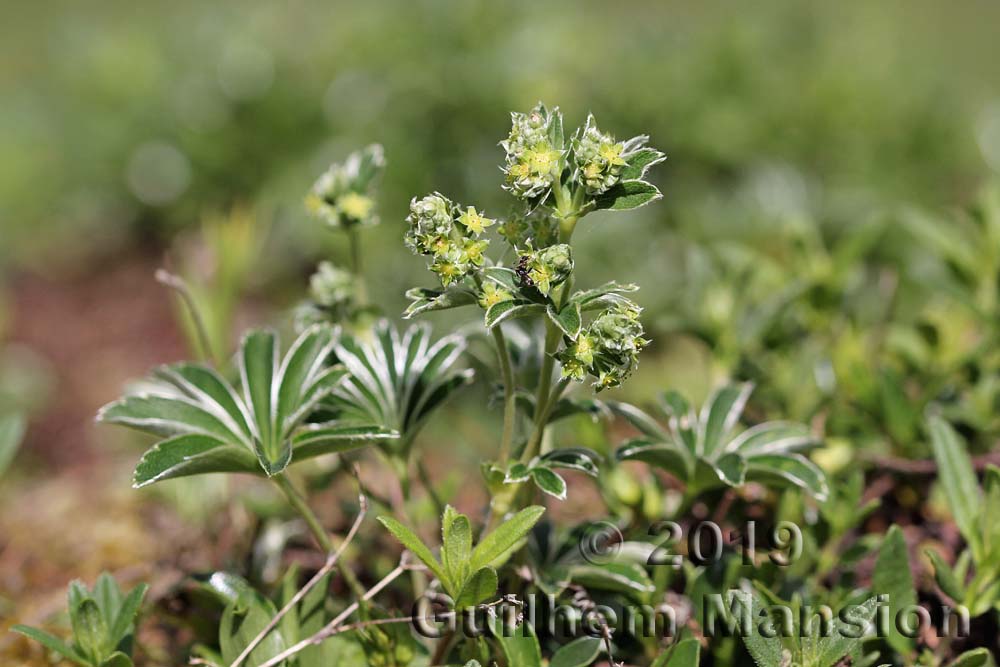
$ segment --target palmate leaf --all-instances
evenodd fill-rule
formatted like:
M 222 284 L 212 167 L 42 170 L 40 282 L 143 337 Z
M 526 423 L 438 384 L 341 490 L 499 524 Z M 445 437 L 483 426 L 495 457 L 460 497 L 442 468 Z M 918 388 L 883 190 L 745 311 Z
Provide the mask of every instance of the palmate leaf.
M 480 543 L 473 548 L 471 524 L 466 516 L 447 506 L 442 517 L 442 541 L 440 561 L 429 548 L 411 529 L 389 516 L 378 516 L 378 521 L 437 577 L 457 608 L 479 604 L 493 596 L 497 588 L 497 576 L 495 568 L 525 537 L 544 512 L 544 507 L 534 506 L 517 513 L 481 539 Z
M 336 423 L 302 426 L 320 402 L 348 378 L 346 368 L 328 365 L 335 344 L 332 329 L 318 325 L 303 332 L 282 359 L 276 334 L 254 330 L 245 337 L 238 354 L 240 386 L 236 388 L 211 368 L 187 363 L 165 366 L 155 371 L 146 391 L 129 395 L 104 407 L 97 416 L 100 421 L 124 425 L 164 437 L 143 455 L 135 471 L 134 484 L 138 488 L 165 479 L 208 473 L 235 472 L 270 476 L 281 472 L 288 464 L 332 452 L 346 451 L 371 442 L 393 439 L 399 435 L 390 429 L 359 423 L 346 424 Z
M 829 492 L 825 474 L 800 452 L 819 445 L 819 441 L 804 425 L 781 421 L 766 422 L 735 433 L 743 410 L 753 388 L 752 383 L 725 385 L 711 395 L 697 415 L 684 398 L 675 392 L 663 393 L 658 407 L 666 422 L 665 426 L 648 414 L 629 404 L 610 402 L 606 405 L 613 413 L 622 417 L 642 433 L 642 437 L 630 439 L 621 445 L 616 454 L 617 460 L 638 460 L 661 468 L 688 484 L 690 492 L 696 493 L 720 486 L 740 486 L 746 481 L 755 481 L 778 486 L 790 485 L 800 488 L 819 500 L 826 498 Z
M 411 325 L 401 333 L 385 319 L 376 323 L 370 340 L 361 340 L 345 334 L 338 337 L 333 350 L 336 360 L 346 367 L 350 375 L 345 381 L 333 389 L 323 401 L 323 407 L 344 424 L 374 424 L 401 434 L 396 451 L 403 455 L 427 419 L 462 387 L 472 381 L 472 370 L 455 368 L 466 347 L 466 340 L 460 335 L 450 335 L 433 342 L 430 327 L 424 323 Z
M 409 319 L 421 313 L 439 310 L 444 310 L 474 304 L 477 299 L 475 294 L 472 290 L 456 285 L 452 285 L 444 289 L 414 288 L 407 291 L 406 296 L 412 301 L 403 314 L 403 319 Z

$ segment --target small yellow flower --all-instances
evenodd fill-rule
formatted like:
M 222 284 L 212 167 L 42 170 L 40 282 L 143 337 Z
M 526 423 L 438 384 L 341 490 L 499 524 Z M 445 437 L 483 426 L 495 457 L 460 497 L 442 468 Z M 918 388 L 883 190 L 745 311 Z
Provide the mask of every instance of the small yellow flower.
M 314 194 L 309 194 L 305 199 L 305 206 L 307 211 L 311 214 L 315 215 L 319 213 L 325 204 L 322 198 Z
M 588 179 L 595 179 L 600 176 L 601 168 L 600 164 L 596 162 L 590 162 L 583 168 L 583 172 L 584 176 Z
M 498 286 L 491 281 L 486 281 L 483 285 L 481 294 L 479 300 L 481 307 L 488 310 L 492 306 L 502 302 L 513 300 L 513 295 L 507 290 Z
M 481 265 L 484 260 L 484 251 L 490 243 L 485 240 L 477 241 L 469 239 L 464 242 L 462 249 L 460 261 L 470 263 L 476 265 Z
M 593 363 L 594 355 L 593 342 L 588 335 L 580 335 L 573 347 L 573 356 L 581 363 L 588 366 Z
M 621 157 L 621 153 L 624 147 L 622 143 L 617 143 L 613 144 L 607 143 L 602 143 L 599 150 L 599 155 L 611 165 L 620 166 L 625 164 L 625 160 Z
M 542 265 L 538 265 L 531 269 L 529 273 L 529 277 L 537 289 L 544 294 L 548 294 L 551 288 L 552 274 L 548 267 Z
M 474 207 L 469 206 L 465 212 L 460 215 L 459 222 L 470 231 L 477 235 L 483 233 L 484 229 L 494 224 L 495 220 L 484 217 Z
M 347 192 L 339 200 L 337 204 L 341 212 L 346 216 L 352 219 L 362 221 L 367 219 L 370 215 L 374 207 L 374 201 L 369 197 L 353 192 Z
M 525 153 L 531 173 L 542 175 L 551 173 L 558 163 L 560 152 L 553 149 L 546 144 L 542 144 L 537 147 Z

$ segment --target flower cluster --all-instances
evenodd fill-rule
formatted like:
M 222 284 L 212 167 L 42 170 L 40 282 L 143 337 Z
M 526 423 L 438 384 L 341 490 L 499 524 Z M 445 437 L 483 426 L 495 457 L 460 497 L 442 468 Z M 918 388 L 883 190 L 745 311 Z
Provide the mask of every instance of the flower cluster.
M 544 295 L 548 296 L 553 288 L 563 283 L 570 275 L 574 267 L 571 249 L 568 244 L 559 244 L 536 250 L 532 250 L 529 245 L 528 251 L 521 255 L 516 271 L 522 287 L 533 287 Z
M 506 163 L 503 169 L 506 177 L 504 188 L 520 199 L 533 199 L 546 193 L 560 177 L 564 152 L 555 142 L 562 138 L 561 118 L 557 108 L 550 113 L 540 104 L 528 113 L 512 113 L 512 127 L 508 138 L 500 144 L 506 152 Z
M 301 332 L 314 324 L 323 323 L 342 323 L 350 319 L 356 309 L 358 297 L 355 277 L 349 272 L 336 266 L 328 261 L 322 261 L 310 279 L 310 299 L 297 307 L 294 314 L 296 331 Z
M 520 249 L 531 246 L 542 248 L 557 244 L 559 236 L 558 224 L 550 215 L 540 208 L 535 208 L 527 212 L 519 211 L 500 223 L 497 230 L 499 235 L 515 249 Z
M 337 267 L 329 261 L 324 261 L 319 264 L 317 270 L 310 279 L 310 294 L 312 299 L 316 304 L 325 308 L 334 308 L 345 305 L 353 299 L 355 294 L 355 283 L 354 276 L 349 272 Z
M 489 244 L 488 240 L 480 238 L 486 228 L 494 224 L 494 220 L 485 217 L 474 207 L 461 208 L 439 193 L 434 193 L 411 201 L 410 212 L 406 220 L 409 225 L 405 237 L 405 243 L 414 253 L 432 257 L 429 268 L 436 273 L 445 287 L 462 279 L 476 267 L 482 266 L 485 261 L 484 253 Z
M 374 225 L 378 222 L 372 190 L 376 178 L 384 170 L 385 162 L 381 145 L 374 144 L 352 153 L 344 163 L 331 165 L 316 181 L 306 199 L 306 206 L 311 213 L 333 227 L 349 227 Z
M 623 153 L 625 149 L 624 143 L 616 141 L 611 135 L 603 133 L 597 128 L 595 118 L 590 114 L 582 131 L 574 140 L 573 145 L 574 161 L 577 168 L 577 179 L 589 196 L 603 194 L 619 182 L 622 171 L 627 162 Z
M 558 355 L 564 377 L 569 377 L 582 382 L 588 374 L 596 378 L 595 387 L 599 390 L 620 385 L 629 377 L 637 366 L 639 352 L 650 342 L 644 338 L 644 332 L 639 316 L 642 309 L 630 301 L 623 300 L 603 312 L 566 347 Z

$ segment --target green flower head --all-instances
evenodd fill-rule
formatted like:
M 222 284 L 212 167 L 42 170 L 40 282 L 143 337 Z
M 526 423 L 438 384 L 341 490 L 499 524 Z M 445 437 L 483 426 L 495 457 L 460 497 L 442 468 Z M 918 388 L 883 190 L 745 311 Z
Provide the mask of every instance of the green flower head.
M 510 291 L 489 280 L 488 280 L 483 282 L 478 301 L 479 305 L 486 310 L 499 303 L 512 300 L 513 296 Z
M 316 181 L 306 199 L 307 209 L 315 216 L 333 227 L 345 227 L 374 225 L 378 222 L 372 192 L 376 179 L 384 169 L 385 164 L 383 150 L 380 145 L 374 144 L 352 153 L 344 163 L 331 165 Z
M 498 227 L 498 234 L 516 249 L 528 248 L 532 247 L 543 248 L 556 244 L 558 240 L 558 223 L 554 218 L 539 208 L 535 208 L 529 212 L 518 212 L 512 215 L 506 220 L 502 221 Z
M 561 135 L 561 117 L 557 108 L 550 112 L 540 103 L 529 113 L 512 113 L 512 127 L 508 138 L 500 143 L 506 152 L 506 162 L 503 168 L 506 177 L 504 187 L 518 198 L 533 199 L 545 194 L 559 177 L 562 167 L 564 151 L 554 143 L 557 139 L 557 130 Z
M 624 143 L 616 141 L 611 135 L 603 133 L 597 128 L 593 115 L 589 115 L 586 124 L 574 141 L 574 161 L 577 169 L 576 180 L 585 188 L 587 195 L 600 195 L 618 183 L 623 169 L 627 164 L 626 147 Z
M 569 276 L 573 269 L 573 262 L 571 249 L 568 244 L 559 244 L 536 250 L 532 250 L 529 243 L 528 251 L 521 255 L 517 270 L 518 275 L 523 285 L 534 287 L 547 296 L 553 288 L 563 283 Z
M 317 305 L 327 308 L 337 307 L 350 301 L 354 296 L 354 278 L 350 273 L 337 267 L 328 261 L 322 261 L 310 279 L 310 294 L 313 300 Z
M 594 386 L 599 390 L 620 385 L 629 377 L 638 365 L 638 355 L 647 344 L 639 317 L 641 310 L 636 304 L 629 302 L 614 305 L 603 312 L 570 344 L 558 354 L 563 376 L 582 381 L 588 374 L 596 378 Z
M 404 240 L 407 246 L 414 254 L 441 256 L 447 254 L 453 247 L 454 217 L 455 206 L 449 199 L 438 193 L 433 193 L 420 199 L 414 198 L 410 205 L 410 213 L 405 221 L 409 224 Z

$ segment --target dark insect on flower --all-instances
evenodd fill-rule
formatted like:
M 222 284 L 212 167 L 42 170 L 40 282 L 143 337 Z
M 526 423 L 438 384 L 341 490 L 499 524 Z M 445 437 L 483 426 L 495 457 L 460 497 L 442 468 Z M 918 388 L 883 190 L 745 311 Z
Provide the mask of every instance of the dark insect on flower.
M 531 287 L 535 285 L 531 278 L 530 279 L 528 264 L 530 260 L 530 255 L 521 255 L 515 269 L 515 273 L 523 287 Z

